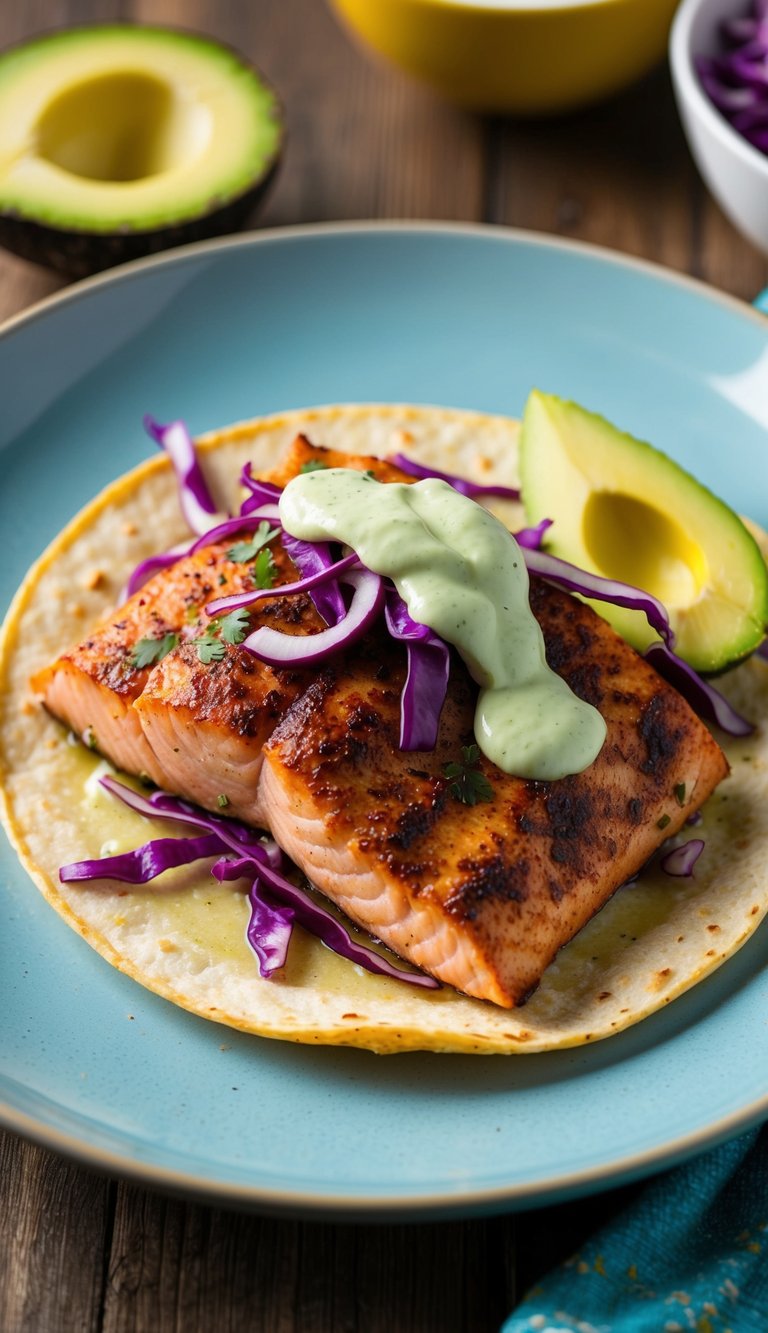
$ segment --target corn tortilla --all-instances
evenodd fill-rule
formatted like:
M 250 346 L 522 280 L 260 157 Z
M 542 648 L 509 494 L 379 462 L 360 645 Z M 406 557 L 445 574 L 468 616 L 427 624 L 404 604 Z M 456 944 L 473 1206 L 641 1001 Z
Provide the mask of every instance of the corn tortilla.
M 286 968 L 276 979 L 263 980 L 245 940 L 247 902 L 240 888 L 214 882 L 205 864 L 167 872 L 155 886 L 135 889 L 107 881 L 93 887 L 59 884 L 58 868 L 63 863 L 122 851 L 168 831 L 119 806 L 95 781 L 108 766 L 49 717 L 29 695 L 28 678 L 83 635 L 92 621 L 115 604 L 128 572 L 142 559 L 187 537 L 170 466 L 160 454 L 109 486 L 68 525 L 29 572 L 8 613 L 0 643 L 0 769 L 5 827 L 21 861 L 50 904 L 107 962 L 167 999 L 201 1016 L 262 1036 L 306 1043 L 359 1046 L 384 1054 L 411 1050 L 515 1054 L 554 1050 L 605 1038 L 644 1018 L 714 971 L 750 937 L 768 910 L 768 738 L 768 664 L 753 658 L 718 681 L 725 694 L 758 725 L 754 736 L 725 744 L 733 772 L 707 804 L 696 832 L 707 844 L 691 879 L 672 879 L 653 867 L 620 891 L 558 956 L 527 1005 L 511 1012 L 446 988 L 430 993 L 362 971 L 296 928 Z M 401 449 L 422 461 L 479 480 L 516 484 L 518 423 L 505 418 L 431 407 L 340 406 L 287 413 L 233 426 L 201 439 L 201 459 L 221 509 L 236 509 L 238 473 L 248 459 L 256 473 L 272 467 L 299 430 L 316 443 L 379 456 Z M 511 528 L 523 524 L 521 507 L 499 500 L 490 506 Z

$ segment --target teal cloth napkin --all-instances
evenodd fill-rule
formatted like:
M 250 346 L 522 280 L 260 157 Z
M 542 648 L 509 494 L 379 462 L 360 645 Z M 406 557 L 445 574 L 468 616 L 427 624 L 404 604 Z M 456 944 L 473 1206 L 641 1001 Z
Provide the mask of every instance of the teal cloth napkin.
M 503 1326 L 503 1333 L 768 1333 L 768 1126 L 728 1142 L 652 1181 L 606 1227 L 596 1233 L 571 1259 L 550 1273 L 527 1296 Z

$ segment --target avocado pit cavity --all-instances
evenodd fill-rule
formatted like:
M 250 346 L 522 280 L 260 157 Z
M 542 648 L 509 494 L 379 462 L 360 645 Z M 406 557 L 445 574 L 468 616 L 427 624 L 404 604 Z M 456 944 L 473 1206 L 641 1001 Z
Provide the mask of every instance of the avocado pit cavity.
M 595 490 L 587 498 L 583 516 L 583 535 L 585 547 L 597 571 L 605 577 L 614 578 L 646 590 L 665 604 L 680 609 L 692 606 L 699 598 L 709 580 L 709 567 L 703 550 L 669 514 L 632 495 L 606 490 Z
M 202 102 L 183 96 L 167 80 L 142 72 L 118 71 L 88 79 L 57 93 L 44 108 L 36 124 L 36 152 L 40 158 L 73 175 L 95 181 L 129 183 L 167 173 L 200 157 L 211 136 L 211 114 Z

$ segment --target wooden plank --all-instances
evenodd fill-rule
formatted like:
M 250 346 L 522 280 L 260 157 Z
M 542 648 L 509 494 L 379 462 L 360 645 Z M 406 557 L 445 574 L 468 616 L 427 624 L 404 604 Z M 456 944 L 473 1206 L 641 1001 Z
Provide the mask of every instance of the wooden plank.
M 689 153 L 677 117 L 667 70 L 663 68 L 617 98 L 573 116 L 535 122 L 496 122 L 492 129 L 491 150 L 492 168 L 487 213 L 489 220 L 588 241 L 689 272 L 749 300 L 768 282 L 767 262 L 727 223 L 702 184 Z
M 46 1333 L 61 1330 L 96 1330 L 99 1326 L 104 1277 L 103 1269 L 115 1187 L 110 1182 L 6 1133 L 0 1133 L 0 1328 L 10 1333 Z
M 276 1221 L 166 1200 L 133 1187 L 120 1185 L 104 1309 L 104 1333 L 136 1333 L 151 1328 L 154 1333 L 216 1329 L 218 1333 L 245 1333 L 257 1326 L 261 1333 L 305 1333 L 309 1330 L 360 1330 L 366 1333 L 421 1333 L 431 1329 L 445 1333 L 481 1333 L 497 1327 L 511 1306 L 504 1255 L 510 1253 L 509 1224 L 503 1220 L 405 1226 L 360 1226 Z

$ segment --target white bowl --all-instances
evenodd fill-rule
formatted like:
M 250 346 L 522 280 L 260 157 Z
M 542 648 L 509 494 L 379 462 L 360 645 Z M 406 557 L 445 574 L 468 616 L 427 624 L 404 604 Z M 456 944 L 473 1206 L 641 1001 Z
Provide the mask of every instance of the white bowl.
M 725 213 L 739 230 L 760 249 L 768 254 L 768 157 L 755 148 L 733 129 L 712 103 L 700 83 L 694 64 L 695 57 L 715 55 L 720 49 L 718 33 L 723 18 L 746 14 L 749 0 L 683 0 L 674 20 L 670 38 L 670 62 L 678 107 L 693 156 L 706 183 Z

